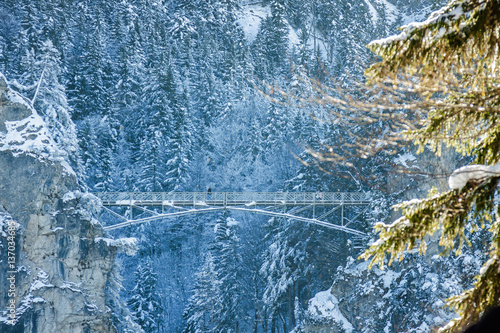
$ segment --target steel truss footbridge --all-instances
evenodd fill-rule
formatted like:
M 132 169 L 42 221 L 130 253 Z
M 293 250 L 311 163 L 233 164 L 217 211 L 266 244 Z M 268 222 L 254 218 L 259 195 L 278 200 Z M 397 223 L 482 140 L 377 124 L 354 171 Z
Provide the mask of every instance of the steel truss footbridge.
M 359 237 L 364 237 L 364 233 L 352 227 L 360 216 L 367 211 L 370 201 L 369 195 L 361 192 L 214 192 L 210 193 L 206 192 L 96 192 L 95 194 L 102 202 L 104 210 L 124 222 L 105 226 L 104 230 L 109 231 L 143 223 L 179 217 L 192 214 L 210 213 L 224 210 L 260 214 L 275 217 L 280 217 L 314 224 L 352 234 Z M 121 207 L 121 214 L 115 209 Z M 124 213 L 123 207 L 129 208 Z

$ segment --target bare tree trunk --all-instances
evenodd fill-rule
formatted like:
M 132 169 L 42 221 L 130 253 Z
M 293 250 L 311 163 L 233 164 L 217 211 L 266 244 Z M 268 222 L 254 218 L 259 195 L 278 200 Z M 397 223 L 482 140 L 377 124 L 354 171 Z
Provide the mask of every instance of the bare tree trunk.
M 296 325 L 295 311 L 296 303 L 295 305 L 296 293 L 296 282 L 294 281 L 292 289 L 292 297 L 291 297 L 293 302 L 292 305 L 291 320 L 291 324 L 290 328 L 294 328 Z
M 289 327 L 292 328 L 292 324 L 293 308 L 292 293 L 292 289 L 289 285 L 287 292 L 288 302 L 288 319 Z
M 286 322 L 286 317 L 285 319 L 279 310 L 278 313 L 283 325 L 283 333 L 288 333 Z
M 266 333 L 268 332 L 268 325 L 267 310 L 268 309 L 264 308 L 264 317 L 262 323 L 263 332 Z
M 256 304 L 254 311 L 254 333 L 257 333 L 258 317 L 258 311 L 257 306 Z

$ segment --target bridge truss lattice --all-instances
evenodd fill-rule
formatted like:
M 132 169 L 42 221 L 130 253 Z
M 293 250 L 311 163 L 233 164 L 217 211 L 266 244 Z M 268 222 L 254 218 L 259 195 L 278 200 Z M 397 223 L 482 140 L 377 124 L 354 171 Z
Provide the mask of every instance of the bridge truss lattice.
M 311 223 L 352 234 L 359 237 L 364 237 L 364 233 L 352 227 L 357 219 L 369 208 L 370 196 L 361 192 L 215 192 L 211 193 L 203 192 L 96 192 L 95 195 L 101 199 L 105 211 L 122 221 L 112 225 L 105 225 L 104 230 L 109 231 L 143 223 L 175 218 L 192 214 L 201 214 L 225 210 L 251 213 L 284 218 Z M 349 209 L 357 206 L 354 216 L 346 214 Z M 126 214 L 117 212 L 116 207 L 126 208 Z

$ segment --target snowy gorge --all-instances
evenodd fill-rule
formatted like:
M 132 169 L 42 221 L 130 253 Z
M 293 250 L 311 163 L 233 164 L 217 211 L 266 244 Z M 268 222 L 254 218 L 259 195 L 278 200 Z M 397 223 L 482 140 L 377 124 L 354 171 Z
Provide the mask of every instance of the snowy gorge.
M 443 259 L 436 239 L 429 240 L 428 254 L 422 258 L 411 252 L 402 261 L 382 271 L 356 259 L 363 249 L 376 238 L 371 227 L 378 222 L 391 223 L 399 217 L 391 206 L 411 198 L 422 198 L 431 187 L 460 189 L 469 181 L 498 173 L 498 167 L 479 166 L 457 167 L 469 163 L 451 153 L 436 159 L 428 152 L 417 155 L 413 147 L 402 148 L 393 155 L 380 154 L 368 159 L 351 156 L 343 166 L 315 159 L 309 152 L 341 152 L 353 146 L 356 136 L 368 136 L 387 125 L 383 120 L 363 129 L 341 110 L 333 110 L 305 80 L 310 77 L 327 87 L 352 88 L 374 58 L 365 46 L 370 41 L 396 35 L 397 27 L 424 20 L 443 3 L 429 0 L 317 0 L 313 1 L 283 0 L 244 1 L 236 0 L 95 0 L 91 1 L 5 0 L 0 3 L 0 246 L 5 246 L 8 221 L 15 220 L 20 226 L 19 274 L 22 285 L 18 308 L 21 321 L 14 327 L 6 322 L 6 299 L 0 300 L 0 330 L 7 332 L 224 332 L 287 333 L 312 332 L 429 332 L 455 316 L 442 306 L 446 298 L 471 285 L 471 274 L 480 267 L 481 230 L 470 237 L 472 246 L 458 255 Z M 369 192 L 374 200 L 366 212 L 354 209 L 345 214 L 353 228 L 370 234 L 370 241 L 352 240 L 343 233 L 307 223 L 236 212 L 200 214 L 103 233 L 100 221 L 123 222 L 100 205 L 98 198 L 86 192 L 142 192 L 205 191 L 208 187 L 214 191 Z M 412 173 L 439 174 L 444 171 L 454 174 L 448 179 L 419 176 Z M 128 208 L 119 208 L 124 216 L 131 216 Z M 315 214 L 327 214 L 328 210 L 322 207 Z M 275 103 L 286 95 L 286 103 Z M 331 213 L 332 223 L 340 216 Z M 0 272 L 0 285 L 6 281 Z

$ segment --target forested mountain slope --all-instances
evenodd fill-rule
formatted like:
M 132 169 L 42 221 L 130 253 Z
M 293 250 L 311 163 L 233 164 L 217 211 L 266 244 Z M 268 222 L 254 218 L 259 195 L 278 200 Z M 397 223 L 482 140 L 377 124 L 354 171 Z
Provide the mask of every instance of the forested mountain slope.
M 203 191 L 208 187 L 216 191 L 371 191 L 376 201 L 362 225 L 355 226 L 367 230 L 371 222 L 389 217 L 391 204 L 416 183 L 396 180 L 389 172 L 396 165 L 425 167 L 425 161 L 417 160 L 410 150 L 400 150 L 397 156 L 378 156 L 367 160 L 352 156 L 347 167 L 316 162 L 306 150 L 340 149 L 360 135 L 370 135 L 370 130 L 328 115 L 331 106 L 312 103 L 300 107 L 293 102 L 281 104 L 271 101 L 280 90 L 295 96 L 315 95 L 302 78 L 312 78 L 327 86 L 352 87 L 352 83 L 363 79 L 363 71 L 374 58 L 364 46 L 371 40 L 393 34 L 397 26 L 423 18 L 439 5 L 435 1 L 401 0 L 319 0 L 309 1 L 291 0 L 249 1 L 225 0 L 92 0 L 82 1 L 36 0 L 28 1 L 4 0 L 0 5 L 0 68 L 13 88 L 32 101 L 46 121 L 57 143 L 64 149 L 81 182 L 90 191 Z M 139 324 L 148 332 L 291 332 L 312 327 L 307 314 L 308 302 L 317 293 L 330 287 L 337 273 L 337 284 L 343 279 L 337 268 L 346 264 L 347 257 L 359 254 L 344 235 L 315 226 L 284 220 L 226 213 L 186 217 L 175 221 L 126 229 L 121 235 L 140 238 L 140 252 L 135 258 L 120 258 L 125 287 L 121 297 L 128 300 Z M 141 308 L 137 303 L 138 292 L 156 305 L 151 309 Z M 126 330 L 119 313 L 113 318 L 119 329 Z M 344 273 L 352 274 L 354 263 L 348 260 Z

